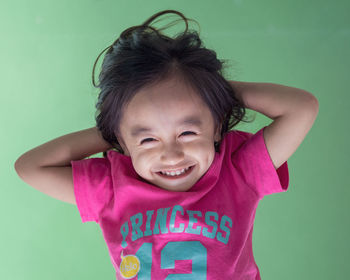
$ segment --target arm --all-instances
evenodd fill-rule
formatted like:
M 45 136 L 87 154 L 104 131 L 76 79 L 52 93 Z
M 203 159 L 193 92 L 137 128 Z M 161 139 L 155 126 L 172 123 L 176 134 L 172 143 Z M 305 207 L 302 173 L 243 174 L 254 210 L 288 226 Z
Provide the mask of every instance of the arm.
M 296 150 L 302 142 L 311 128 L 317 116 L 319 107 L 317 99 L 310 93 L 301 89 L 270 83 L 256 83 L 229 81 L 236 93 L 238 98 L 244 103 L 247 108 L 261 113 L 274 120 L 271 124 L 264 129 L 264 138 L 268 152 L 276 169 L 280 167 Z
M 17 159 L 15 163 L 15 169 L 20 178 L 25 182 L 40 191 L 57 199 L 74 204 L 75 204 L 75 198 L 73 188 L 72 168 L 70 162 L 72 160 L 79 160 L 94 154 L 105 151 L 113 147 L 103 139 L 96 127 L 91 128 L 68 134 L 52 140 L 26 152 Z

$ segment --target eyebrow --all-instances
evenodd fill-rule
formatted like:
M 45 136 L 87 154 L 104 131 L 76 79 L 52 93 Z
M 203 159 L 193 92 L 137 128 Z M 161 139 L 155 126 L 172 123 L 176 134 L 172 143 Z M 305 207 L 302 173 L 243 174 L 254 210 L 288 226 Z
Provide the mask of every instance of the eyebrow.
M 197 116 L 188 116 L 181 120 L 176 124 L 181 125 L 192 125 L 196 126 L 201 127 L 203 123 L 202 122 Z M 142 133 L 151 132 L 152 130 L 151 128 L 139 126 L 138 125 L 131 128 L 131 135 L 132 137 L 136 137 Z

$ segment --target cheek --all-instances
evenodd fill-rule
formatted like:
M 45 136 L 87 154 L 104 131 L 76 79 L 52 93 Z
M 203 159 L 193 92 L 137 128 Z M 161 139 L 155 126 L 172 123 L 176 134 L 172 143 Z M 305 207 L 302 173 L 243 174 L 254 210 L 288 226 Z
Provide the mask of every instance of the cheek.
M 133 166 L 136 171 L 139 175 L 143 174 L 149 170 L 150 166 L 150 164 L 155 160 L 152 160 L 152 158 L 149 153 L 143 152 L 142 153 L 136 154 L 134 152 L 132 159 Z
M 196 152 L 205 154 L 210 153 L 213 149 L 215 152 L 214 142 L 206 139 L 202 139 L 198 141 L 194 141 L 193 143 L 189 143 L 187 147 L 188 147 L 189 150 L 197 151 Z
M 201 161 L 204 165 L 205 166 L 210 165 L 215 155 L 215 149 L 214 144 L 209 141 L 204 140 L 202 141 L 186 146 L 188 147 L 185 150 L 185 154 L 189 155 L 188 156 L 196 158 Z
M 215 149 L 214 142 L 212 141 L 203 141 L 199 147 L 200 151 L 201 154 L 204 161 L 208 164 L 210 164 L 212 161 L 215 155 Z

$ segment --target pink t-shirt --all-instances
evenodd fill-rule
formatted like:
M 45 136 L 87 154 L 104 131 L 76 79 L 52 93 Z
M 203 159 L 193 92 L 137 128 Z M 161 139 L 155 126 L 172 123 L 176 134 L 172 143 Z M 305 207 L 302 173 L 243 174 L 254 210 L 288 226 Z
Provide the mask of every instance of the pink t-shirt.
M 289 175 L 287 161 L 275 171 L 263 138 L 263 128 L 254 134 L 236 130 L 227 133 L 221 143 L 220 153 L 216 153 L 212 165 L 196 184 L 187 192 L 171 192 L 152 185 L 142 180 L 133 168 L 131 158 L 112 150 L 108 151 L 107 158 L 89 158 L 77 161 L 71 161 L 73 173 L 74 189 L 77 205 L 82 222 L 95 221 L 101 228 L 118 279 L 158 280 L 163 279 L 191 279 L 195 280 L 208 279 L 212 280 L 223 279 L 260 279 L 259 270 L 255 262 L 252 250 L 252 236 L 255 214 L 258 203 L 265 195 L 286 191 L 289 184 Z

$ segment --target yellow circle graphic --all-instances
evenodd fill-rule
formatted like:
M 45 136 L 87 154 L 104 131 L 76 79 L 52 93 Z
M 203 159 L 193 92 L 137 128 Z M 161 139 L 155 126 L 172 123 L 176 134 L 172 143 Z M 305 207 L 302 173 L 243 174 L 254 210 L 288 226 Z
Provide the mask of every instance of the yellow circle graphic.
M 120 265 L 120 270 L 121 276 L 125 279 L 130 279 L 136 276 L 139 271 L 140 267 L 140 262 L 137 256 L 133 255 L 127 255 L 125 256 L 121 256 L 122 260 L 121 264 Z

